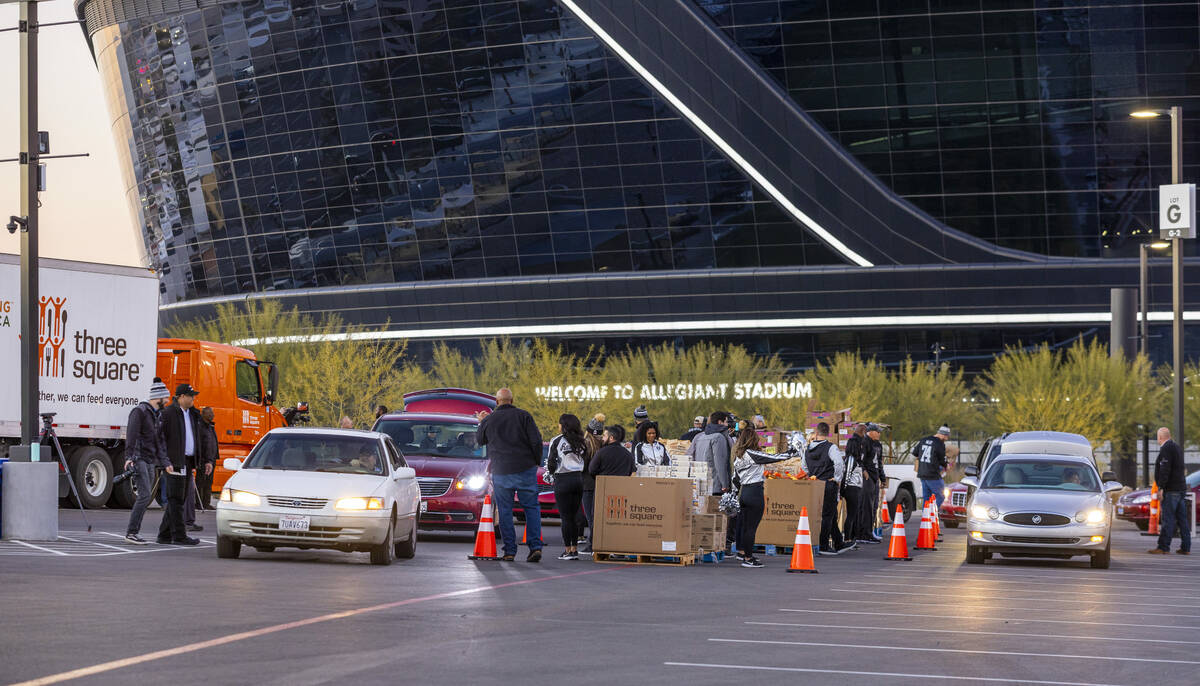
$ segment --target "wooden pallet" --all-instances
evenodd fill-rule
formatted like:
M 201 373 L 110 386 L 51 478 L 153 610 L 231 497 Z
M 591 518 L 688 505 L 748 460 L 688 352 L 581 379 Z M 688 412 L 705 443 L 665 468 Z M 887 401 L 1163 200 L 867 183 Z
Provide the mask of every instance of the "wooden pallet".
M 593 552 L 593 561 L 600 563 L 632 564 L 643 565 L 674 566 L 686 566 L 696 564 L 696 555 L 692 553 L 684 553 L 672 555 L 633 553 Z

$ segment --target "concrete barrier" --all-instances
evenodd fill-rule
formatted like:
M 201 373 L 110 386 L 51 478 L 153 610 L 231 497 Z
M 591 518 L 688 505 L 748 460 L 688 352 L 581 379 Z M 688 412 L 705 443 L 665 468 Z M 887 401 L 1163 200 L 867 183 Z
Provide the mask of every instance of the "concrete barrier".
M 10 462 L 3 464 L 2 492 L 0 496 L 3 540 L 52 541 L 58 539 L 58 464 L 54 462 Z

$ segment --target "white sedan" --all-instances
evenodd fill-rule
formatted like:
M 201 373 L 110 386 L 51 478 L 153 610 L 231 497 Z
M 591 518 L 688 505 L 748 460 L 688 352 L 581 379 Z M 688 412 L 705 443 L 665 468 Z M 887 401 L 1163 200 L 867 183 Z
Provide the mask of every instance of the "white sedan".
M 225 468 L 235 472 L 223 488 L 217 510 L 217 553 L 220 558 L 238 558 L 243 543 L 266 553 L 281 547 L 369 552 L 372 564 L 389 565 L 396 557 L 412 558 L 415 553 L 420 493 L 415 474 L 389 436 L 374 432 L 334 429 L 280 428 L 270 431 L 243 461 L 231 457 L 224 461 Z

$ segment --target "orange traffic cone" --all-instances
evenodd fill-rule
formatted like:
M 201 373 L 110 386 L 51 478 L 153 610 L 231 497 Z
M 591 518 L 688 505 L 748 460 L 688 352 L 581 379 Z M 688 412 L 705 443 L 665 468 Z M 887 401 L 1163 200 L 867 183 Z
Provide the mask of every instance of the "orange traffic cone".
M 889 516 L 888 505 L 887 501 L 883 498 L 881 492 L 880 505 L 880 520 L 882 524 L 888 524 L 892 522 Z
M 1150 512 L 1148 531 L 1143 535 L 1154 536 L 1158 536 L 1160 532 L 1160 517 L 1159 496 L 1157 484 L 1153 483 L 1151 491 L 1151 498 L 1149 506 Z
M 931 506 L 930 501 L 927 501 L 923 510 L 917 541 L 916 550 L 936 550 L 936 541 L 932 527 L 930 510 Z
M 527 544 L 527 531 L 528 527 L 527 524 L 524 528 L 522 537 L 521 544 Z M 544 546 L 544 535 L 541 539 Z
M 467 557 L 471 560 L 498 560 L 494 526 L 492 506 L 490 495 L 486 495 L 481 511 L 480 524 L 478 530 L 473 554 Z
M 911 561 L 912 559 L 908 554 L 904 524 L 902 506 L 897 506 L 897 509 L 887 555 L 885 560 L 896 560 Z
M 807 508 L 805 505 L 801 512 L 795 537 L 793 550 L 788 572 L 795 572 L 818 573 L 815 569 Z
M 940 542 L 944 540 L 940 523 L 940 511 L 936 504 L 936 499 L 932 511 L 932 522 L 931 522 L 934 533 L 934 537 L 935 541 Z

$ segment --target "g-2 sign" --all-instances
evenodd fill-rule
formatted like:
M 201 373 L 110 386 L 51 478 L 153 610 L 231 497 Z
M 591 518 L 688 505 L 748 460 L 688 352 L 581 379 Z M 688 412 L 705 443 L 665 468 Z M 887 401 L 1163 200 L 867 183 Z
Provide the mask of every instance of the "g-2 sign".
M 1196 237 L 1196 184 L 1170 184 L 1159 186 L 1160 202 L 1160 236 L 1165 239 Z

